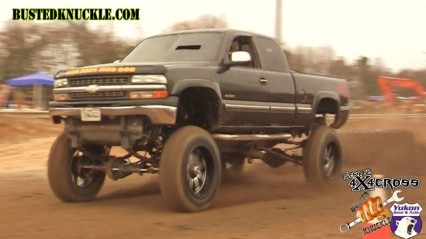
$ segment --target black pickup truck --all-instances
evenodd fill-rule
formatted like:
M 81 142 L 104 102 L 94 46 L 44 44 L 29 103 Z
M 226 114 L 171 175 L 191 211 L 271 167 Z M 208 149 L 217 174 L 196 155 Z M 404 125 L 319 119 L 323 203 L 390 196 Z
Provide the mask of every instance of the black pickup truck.
M 55 77 L 54 101 L 49 103 L 49 112 L 54 123 L 64 122 L 64 132 L 57 139 L 51 149 L 48 162 L 48 177 L 51 188 L 58 198 L 66 202 L 92 201 L 104 183 L 105 175 L 116 181 L 133 173 L 159 173 L 160 188 L 165 201 L 172 209 L 180 211 L 199 211 L 209 207 L 221 181 L 231 181 L 236 179 L 243 169 L 245 163 L 259 158 L 272 167 L 278 167 L 288 162 L 303 166 L 307 181 L 322 187 L 328 186 L 339 173 L 342 166 L 342 150 L 334 129 L 343 126 L 349 115 L 348 99 L 349 93 L 346 80 L 330 77 L 292 72 L 280 44 L 269 37 L 248 32 L 232 30 L 198 30 L 159 35 L 144 39 L 129 55 L 120 62 L 85 67 L 58 72 Z M 112 146 L 120 146 L 124 155 L 113 155 Z

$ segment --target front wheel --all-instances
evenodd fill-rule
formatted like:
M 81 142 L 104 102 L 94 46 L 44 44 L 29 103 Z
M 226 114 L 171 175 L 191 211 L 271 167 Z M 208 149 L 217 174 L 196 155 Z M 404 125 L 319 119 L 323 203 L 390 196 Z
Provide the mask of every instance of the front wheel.
M 333 182 L 337 178 L 338 178 L 341 171 L 343 162 L 342 159 L 342 149 L 335 130 L 326 126 L 319 126 L 310 136 L 303 149 L 303 164 L 305 176 L 308 182 L 310 182 L 319 186 L 325 186 Z
M 203 210 L 209 207 L 215 195 L 221 176 L 221 165 L 219 152 L 215 142 L 209 133 L 199 127 L 191 126 L 185 126 L 173 133 L 166 143 L 161 156 L 160 165 L 160 177 L 159 182 L 162 195 L 168 205 L 173 209 L 177 211 L 191 212 Z
M 97 163 L 75 148 L 72 149 L 70 139 L 65 134 L 61 134 L 55 141 L 51 148 L 48 161 L 48 180 L 53 193 L 61 200 L 65 202 L 77 202 L 90 201 L 96 196 L 103 184 L 105 179 L 105 173 L 91 169 L 82 168 L 83 165 L 92 165 Z M 91 153 L 100 155 L 103 154 L 107 154 L 107 150 L 103 146 L 95 145 L 87 145 L 83 147 Z

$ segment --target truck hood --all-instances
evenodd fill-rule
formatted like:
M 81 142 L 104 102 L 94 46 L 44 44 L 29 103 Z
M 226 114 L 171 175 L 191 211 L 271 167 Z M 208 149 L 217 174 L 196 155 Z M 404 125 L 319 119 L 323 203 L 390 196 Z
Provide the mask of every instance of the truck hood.
M 122 62 L 118 63 L 112 63 L 95 65 L 72 69 L 60 71 L 55 75 L 55 78 L 59 78 L 79 76 L 104 75 L 110 75 L 135 74 L 165 74 L 168 68 L 201 67 L 209 65 L 209 62 L 165 62 L 157 63 L 159 62 L 151 63 L 145 62 L 141 63 L 133 62 Z

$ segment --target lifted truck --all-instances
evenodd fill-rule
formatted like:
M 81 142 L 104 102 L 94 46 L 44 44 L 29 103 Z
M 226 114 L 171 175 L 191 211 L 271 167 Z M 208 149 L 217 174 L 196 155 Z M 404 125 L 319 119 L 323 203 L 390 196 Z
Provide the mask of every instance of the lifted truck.
M 58 72 L 55 77 L 54 101 L 49 103 L 49 111 L 54 123 L 64 122 L 64 133 L 59 136 L 51 148 L 48 163 L 48 177 L 51 188 L 58 198 L 68 203 L 93 200 L 102 186 L 106 175 L 115 181 L 131 174 L 160 173 L 159 184 L 165 202 L 173 209 L 179 211 L 197 211 L 209 208 L 221 181 L 233 181 L 241 172 L 245 162 L 260 159 L 272 167 L 278 167 L 288 162 L 303 166 L 306 180 L 322 187 L 329 185 L 340 172 L 342 165 L 342 150 L 334 129 L 344 125 L 349 114 L 348 89 L 345 79 L 291 72 L 283 51 L 275 40 L 263 35 L 233 30 L 198 30 L 159 35 L 144 39 L 122 62 L 85 67 Z M 128 153 L 124 155 L 111 155 L 111 146 L 120 146 Z M 286 150 L 275 147 L 279 144 L 287 144 L 292 147 Z M 333 122 L 326 121 L 326 114 L 335 116 Z M 297 153 L 294 149 L 303 149 L 302 153 Z

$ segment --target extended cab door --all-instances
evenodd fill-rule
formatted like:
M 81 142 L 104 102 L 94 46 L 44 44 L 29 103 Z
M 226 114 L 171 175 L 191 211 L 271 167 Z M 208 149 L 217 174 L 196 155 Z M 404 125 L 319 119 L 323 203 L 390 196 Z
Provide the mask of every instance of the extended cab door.
M 226 70 L 221 75 L 221 82 L 222 98 L 225 105 L 225 125 L 232 126 L 248 127 L 253 126 L 265 126 L 269 125 L 269 85 L 265 84 L 264 80 L 260 74 L 260 64 L 258 56 L 258 52 L 251 36 L 237 35 L 233 35 L 227 43 L 226 54 L 224 57 L 228 59 L 232 51 L 247 51 L 251 56 L 251 62 L 233 66 Z
M 264 79 L 268 85 L 270 90 L 270 123 L 273 126 L 292 126 L 294 123 L 296 109 L 295 106 L 295 84 L 294 79 L 290 71 L 286 58 L 282 49 L 274 40 L 264 37 L 256 37 L 256 44 L 259 46 L 262 65 L 262 70 L 259 76 Z

